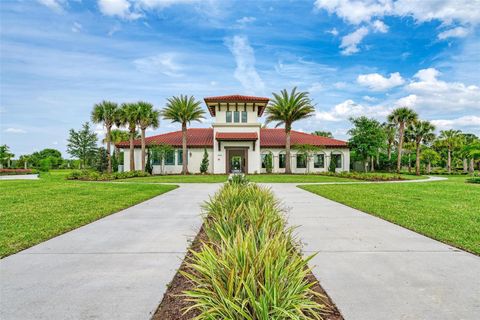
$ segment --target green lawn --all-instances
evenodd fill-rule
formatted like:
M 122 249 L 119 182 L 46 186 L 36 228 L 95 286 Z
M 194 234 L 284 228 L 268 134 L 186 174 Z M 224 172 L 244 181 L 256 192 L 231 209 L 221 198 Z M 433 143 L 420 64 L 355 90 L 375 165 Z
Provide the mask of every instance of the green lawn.
M 257 175 L 247 175 L 248 179 L 253 182 L 268 183 L 307 183 L 330 182 L 339 182 L 360 181 L 362 180 L 357 180 L 337 177 L 318 175 L 320 174 L 292 174 L 288 175 L 284 174 L 259 174 Z M 117 181 L 134 182 L 163 183 L 222 183 L 227 181 L 228 175 L 221 174 L 217 175 L 169 175 L 134 178 L 119 180 Z M 421 179 L 425 178 L 424 176 L 406 175 L 401 175 L 406 179 Z M 392 174 L 388 174 L 382 173 L 382 175 L 394 175 Z
M 176 186 L 169 185 L 120 184 L 71 181 L 65 180 L 66 171 L 58 171 L 42 175 L 41 180 L 30 180 L 0 181 L 0 256 L 2 257 L 12 254 L 63 233 L 81 226 L 155 196 L 176 188 Z
M 446 181 L 419 183 L 347 185 L 305 185 L 300 187 L 304 189 L 379 217 L 443 242 L 448 243 L 480 255 L 480 185 L 466 184 L 464 176 L 453 176 Z

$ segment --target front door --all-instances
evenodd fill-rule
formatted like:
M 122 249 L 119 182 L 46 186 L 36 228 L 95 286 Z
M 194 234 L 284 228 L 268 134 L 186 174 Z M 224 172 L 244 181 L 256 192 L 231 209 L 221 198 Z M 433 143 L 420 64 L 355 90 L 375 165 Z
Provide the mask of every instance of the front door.
M 243 148 L 238 148 L 232 149 L 226 149 L 227 157 L 227 161 L 226 165 L 227 173 L 247 173 L 247 150 L 249 149 Z

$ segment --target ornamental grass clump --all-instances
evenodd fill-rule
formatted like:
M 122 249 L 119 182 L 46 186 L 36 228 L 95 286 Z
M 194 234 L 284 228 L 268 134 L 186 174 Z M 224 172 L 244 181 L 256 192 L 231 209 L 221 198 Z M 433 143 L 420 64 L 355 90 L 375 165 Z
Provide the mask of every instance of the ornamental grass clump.
M 204 227 L 207 238 L 200 251 L 192 251 L 192 257 L 187 263 L 190 271 L 182 274 L 194 283 L 194 289 L 185 292 L 186 299 L 194 303 L 186 312 L 195 308 L 200 314 L 194 319 L 247 319 L 256 320 L 279 319 L 320 319 L 326 307 L 312 298 L 320 295 L 312 290 L 313 283 L 306 278 L 311 271 L 307 265 L 312 256 L 303 260 L 298 246 L 292 234 L 292 229 L 288 228 L 278 201 L 274 197 L 271 191 L 254 184 L 242 185 L 226 184 L 205 206 Z

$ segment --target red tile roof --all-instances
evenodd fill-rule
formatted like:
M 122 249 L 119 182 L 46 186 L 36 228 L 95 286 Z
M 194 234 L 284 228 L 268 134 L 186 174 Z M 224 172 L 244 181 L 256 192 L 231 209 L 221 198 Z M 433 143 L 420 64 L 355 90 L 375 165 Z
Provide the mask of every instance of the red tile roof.
M 205 97 L 204 100 L 208 108 L 211 115 L 215 117 L 215 108 L 209 105 L 209 103 L 235 102 L 246 103 L 244 102 L 259 103 L 258 107 L 257 115 L 261 117 L 270 99 L 265 97 L 249 96 L 240 95 L 236 95 L 217 96 L 211 97 Z
M 253 132 L 217 132 L 216 135 L 216 140 L 233 141 L 254 141 L 258 139 L 257 133 Z
M 345 141 L 324 137 L 318 136 L 291 130 L 291 144 L 309 144 L 317 146 L 323 146 L 328 148 L 339 147 L 348 147 Z M 187 130 L 187 143 L 189 148 L 201 148 L 205 147 L 209 148 L 213 147 L 213 128 L 191 128 Z M 284 129 L 271 129 L 267 128 L 260 131 L 260 146 L 264 148 L 283 148 L 285 145 L 285 134 Z M 165 144 L 175 147 L 182 147 L 182 131 L 176 131 L 146 138 L 146 145 Z M 242 133 L 224 133 L 217 133 L 216 139 L 220 136 L 220 140 L 225 140 L 225 136 L 235 141 L 244 140 L 252 141 L 258 138 L 256 133 Z M 129 148 L 129 142 L 125 141 L 117 144 L 118 147 Z M 134 147 L 140 147 L 141 143 L 140 138 L 134 141 Z M 232 138 L 239 137 L 236 139 Z

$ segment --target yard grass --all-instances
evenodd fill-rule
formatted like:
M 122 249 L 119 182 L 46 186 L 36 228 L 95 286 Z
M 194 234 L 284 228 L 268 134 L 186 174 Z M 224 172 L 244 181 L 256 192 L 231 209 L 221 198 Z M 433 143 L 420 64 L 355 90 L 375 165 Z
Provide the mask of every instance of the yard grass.
M 357 180 L 331 176 L 327 176 L 316 174 L 256 174 L 246 176 L 251 182 L 265 183 L 309 183 L 332 182 L 343 182 L 360 181 L 362 180 Z M 147 177 L 132 178 L 119 180 L 115 180 L 117 181 L 151 183 L 222 183 L 227 181 L 229 175 L 223 174 L 209 175 L 158 175 Z M 424 179 L 426 176 L 405 175 L 401 176 L 409 180 L 418 179 Z M 395 174 L 383 173 L 378 173 L 382 175 L 393 175 Z
M 444 181 L 420 183 L 390 184 L 340 185 L 304 185 L 298 187 L 371 214 L 430 237 L 480 255 L 480 185 L 469 184 L 465 183 L 466 176 L 453 176 Z
M 0 257 L 7 256 L 51 238 L 148 199 L 176 188 L 172 185 L 156 185 L 122 184 L 70 181 L 64 179 L 68 171 L 54 171 L 43 175 L 40 180 L 28 180 L 0 181 Z

